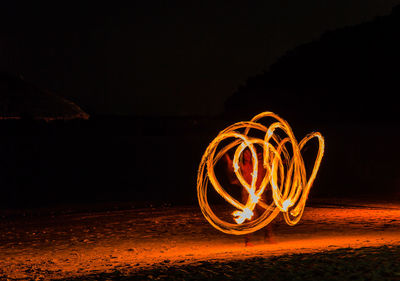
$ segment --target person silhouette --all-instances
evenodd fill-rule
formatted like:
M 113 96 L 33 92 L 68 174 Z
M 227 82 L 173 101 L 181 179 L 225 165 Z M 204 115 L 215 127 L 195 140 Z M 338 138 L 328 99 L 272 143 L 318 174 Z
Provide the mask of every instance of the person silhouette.
M 241 171 L 243 177 L 245 181 L 249 184 L 251 184 L 252 178 L 253 166 L 253 162 L 250 150 L 247 148 L 243 151 L 243 155 L 239 162 L 239 167 Z M 230 184 L 234 185 L 238 185 L 241 187 L 241 185 L 234 172 L 233 162 L 231 157 L 229 153 L 225 153 L 224 157 L 225 166 Z M 256 191 L 260 187 L 261 183 L 265 176 L 266 170 L 263 165 L 263 151 L 257 151 L 258 165 L 258 175 L 256 183 Z M 275 240 L 273 236 L 272 225 L 268 224 L 264 229 L 264 243 L 275 243 Z M 254 220 L 261 216 L 265 210 L 257 204 L 253 211 L 253 215 L 251 219 Z M 268 198 L 272 198 L 272 190 L 269 188 L 264 191 L 259 200 L 260 200 L 266 203 Z M 243 203 L 247 201 L 249 195 L 245 188 L 242 187 L 241 190 L 241 202 Z M 246 234 L 244 237 L 245 246 L 251 246 L 250 239 L 251 241 L 251 234 Z

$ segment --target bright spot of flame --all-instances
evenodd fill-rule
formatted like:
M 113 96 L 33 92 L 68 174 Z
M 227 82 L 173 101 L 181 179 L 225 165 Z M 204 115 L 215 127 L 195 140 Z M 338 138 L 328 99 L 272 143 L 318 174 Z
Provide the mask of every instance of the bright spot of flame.
M 285 200 L 282 204 L 282 208 L 286 213 L 288 209 L 291 205 L 292 207 L 292 201 L 289 199 Z
M 239 168 L 239 163 L 238 162 L 234 162 L 233 165 L 234 171 L 237 172 L 238 171 L 240 167 Z
M 260 197 L 255 194 L 254 193 L 252 190 L 249 194 L 249 196 L 251 200 L 253 203 L 257 203 L 259 199 L 259 198 Z
M 251 121 L 239 122 L 232 125 L 221 131 L 215 139 L 210 143 L 202 157 L 199 167 L 197 179 L 197 193 L 200 207 L 205 217 L 213 227 L 225 233 L 238 235 L 250 233 L 258 230 L 270 223 L 282 211 L 287 224 L 294 225 L 298 223 L 303 213 L 308 195 L 317 174 L 324 152 L 324 139 L 319 132 L 310 133 L 298 143 L 288 123 L 277 115 L 271 112 L 263 112 L 254 117 Z M 249 195 L 245 203 L 237 201 L 221 186 L 214 172 L 214 166 L 229 149 L 235 150 L 232 166 L 238 180 Z M 207 195 L 207 187 L 210 182 L 216 192 L 237 210 L 232 213 L 235 224 L 221 219 L 215 215 L 208 204 Z M 308 180 L 306 178 L 306 171 L 301 151 L 305 144 L 312 138 L 317 138 L 319 144 L 317 156 L 312 171 Z M 246 182 L 242 174 L 241 155 L 245 149 L 250 150 L 253 166 L 251 174 L 251 183 Z M 259 185 L 258 160 L 255 145 L 262 147 L 264 159 L 260 160 L 266 171 Z M 266 190 L 271 190 L 273 202 L 269 205 L 259 199 Z M 257 205 L 265 209 L 264 213 L 252 221 L 254 207 Z M 264 139 L 249 135 L 250 130 L 265 133 Z M 271 118 L 276 121 L 267 126 L 258 121 L 263 118 Z M 234 140 L 221 149 L 220 143 L 228 139 Z
M 238 224 L 242 224 L 246 218 L 247 219 L 250 220 L 253 215 L 253 212 L 248 208 L 246 208 L 242 211 L 237 211 L 233 212 L 233 216 L 236 217 L 235 220 L 237 223 Z

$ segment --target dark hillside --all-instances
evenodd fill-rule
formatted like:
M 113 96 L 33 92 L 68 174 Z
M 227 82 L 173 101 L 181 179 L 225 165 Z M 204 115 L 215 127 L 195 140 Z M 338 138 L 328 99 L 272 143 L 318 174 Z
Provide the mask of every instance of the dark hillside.
M 274 111 L 289 121 L 298 137 L 302 138 L 308 132 L 318 130 L 326 137 L 326 156 L 322 163 L 320 176 L 316 184 L 320 183 L 319 190 L 325 193 L 341 193 L 348 194 L 371 193 L 377 195 L 399 194 L 400 186 L 399 167 L 396 163 L 400 153 L 396 147 L 400 139 L 398 105 L 398 99 L 400 92 L 400 32 L 400 6 L 396 6 L 390 15 L 377 18 L 370 22 L 325 33 L 318 41 L 299 46 L 282 57 L 264 74 L 249 78 L 226 102 L 225 117 L 232 120 L 247 119 L 257 113 L 265 110 Z

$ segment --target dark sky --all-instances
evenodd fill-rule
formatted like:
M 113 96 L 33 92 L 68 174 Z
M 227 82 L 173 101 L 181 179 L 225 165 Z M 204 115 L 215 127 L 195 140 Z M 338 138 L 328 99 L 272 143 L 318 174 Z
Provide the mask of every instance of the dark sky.
M 74 5 L 69 2 L 55 1 L 51 4 L 33 1 L 29 4 L 13 1 L 3 3 L 0 14 L 0 70 L 21 74 L 25 79 L 71 99 L 93 114 L 185 115 L 213 115 L 222 111 L 224 102 L 247 78 L 265 70 L 280 56 L 297 45 L 315 40 L 325 31 L 368 21 L 379 15 L 387 15 L 400 0 L 383 0 L 286 1 L 272 0 L 268 1 L 157 1 L 136 1 L 128 5 L 109 1 L 109 5 L 89 4 Z

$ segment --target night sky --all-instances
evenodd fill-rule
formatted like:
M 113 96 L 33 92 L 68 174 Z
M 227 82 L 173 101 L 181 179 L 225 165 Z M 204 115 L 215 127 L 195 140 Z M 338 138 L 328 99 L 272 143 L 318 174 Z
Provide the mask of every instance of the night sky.
M 180 1 L 136 1 L 132 4 L 110 3 L 106 4 L 75 4 L 57 1 L 44 4 L 9 1 L 3 3 L 0 13 L 0 70 L 20 75 L 26 80 L 70 99 L 92 114 L 167 115 L 213 115 L 222 112 L 225 100 L 249 77 L 261 73 L 287 51 L 301 44 L 315 40 L 324 32 L 348 25 L 352 25 L 368 21 L 378 16 L 389 14 L 392 7 L 400 1 L 363 0 L 355 1 L 342 0 L 330 1 L 272 1 L 241 1 Z

